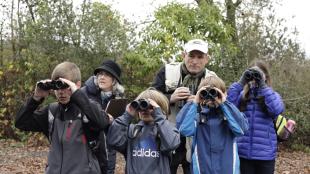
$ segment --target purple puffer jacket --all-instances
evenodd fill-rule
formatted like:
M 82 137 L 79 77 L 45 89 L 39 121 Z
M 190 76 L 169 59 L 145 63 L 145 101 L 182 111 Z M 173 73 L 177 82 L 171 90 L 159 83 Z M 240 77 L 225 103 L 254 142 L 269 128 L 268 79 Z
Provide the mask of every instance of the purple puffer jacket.
M 249 127 L 248 131 L 246 132 L 244 136 L 238 138 L 238 150 L 239 156 L 246 159 L 265 160 L 273 160 L 276 158 L 277 146 L 277 139 L 275 131 L 274 126 L 273 120 L 280 114 L 284 111 L 284 105 L 282 100 L 279 94 L 274 91 L 269 87 L 264 88 L 256 88 L 250 90 L 250 99 L 247 104 L 246 109 L 243 111 L 247 118 L 248 119 Z M 238 108 L 242 97 L 243 92 L 243 88 L 241 84 L 234 82 L 230 87 L 228 91 L 228 95 L 227 100 L 235 104 Z M 267 109 L 263 110 L 261 104 L 259 104 L 257 98 L 259 96 L 263 96 L 265 103 Z M 255 92 L 257 95 L 253 96 Z

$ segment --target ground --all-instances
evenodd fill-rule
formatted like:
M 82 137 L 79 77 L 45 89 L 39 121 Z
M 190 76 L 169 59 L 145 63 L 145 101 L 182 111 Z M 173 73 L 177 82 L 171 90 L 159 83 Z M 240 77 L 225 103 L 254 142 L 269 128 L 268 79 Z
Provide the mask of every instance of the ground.
M 0 174 L 38 174 L 43 173 L 46 163 L 48 148 L 46 145 L 34 145 L 30 143 L 23 144 L 12 141 L 8 141 L 0 140 Z M 278 156 L 276 163 L 276 170 L 275 174 L 310 174 L 310 154 L 298 151 L 291 151 L 284 148 L 280 148 Z M 122 156 L 118 154 L 117 159 L 116 174 L 123 174 L 124 168 L 124 160 Z

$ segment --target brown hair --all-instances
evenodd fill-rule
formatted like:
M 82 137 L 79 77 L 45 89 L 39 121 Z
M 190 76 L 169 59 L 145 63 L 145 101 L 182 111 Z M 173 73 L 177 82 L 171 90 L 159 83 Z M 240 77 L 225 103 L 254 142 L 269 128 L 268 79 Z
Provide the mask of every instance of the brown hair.
M 59 78 L 64 78 L 69 80 L 75 83 L 79 81 L 81 81 L 81 74 L 80 70 L 76 64 L 71 62 L 64 62 L 59 64 L 54 68 L 54 69 L 52 73 L 51 78 L 53 80 L 57 80 Z
M 225 83 L 222 79 L 217 76 L 209 76 L 201 80 L 200 84 L 198 88 L 199 89 L 204 86 L 206 86 L 215 87 L 219 89 L 224 93 L 226 92 L 226 88 Z
M 154 88 L 148 88 L 148 89 L 140 93 L 136 99 L 136 100 L 141 99 L 145 99 L 149 98 L 155 101 L 161 108 L 165 115 L 166 114 L 168 117 L 169 106 L 169 102 L 166 96 L 162 94 L 162 93 L 158 91 Z

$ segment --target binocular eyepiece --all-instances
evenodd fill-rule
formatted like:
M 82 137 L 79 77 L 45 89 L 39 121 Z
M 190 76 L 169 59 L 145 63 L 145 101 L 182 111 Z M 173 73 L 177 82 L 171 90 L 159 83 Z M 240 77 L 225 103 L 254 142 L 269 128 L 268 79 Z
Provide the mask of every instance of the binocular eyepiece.
M 200 92 L 200 97 L 205 100 L 215 100 L 215 98 L 219 96 L 218 91 L 216 89 L 212 88 L 209 88 L 205 89 L 201 91 Z
M 64 82 L 60 80 L 51 80 L 53 81 L 42 83 L 44 82 L 40 82 L 36 85 L 41 89 L 46 90 L 54 89 L 53 90 L 65 89 L 69 87 L 69 85 Z
M 137 111 L 145 111 L 151 108 L 152 108 L 152 107 L 149 102 L 145 99 L 141 99 L 133 101 L 130 103 L 130 104 L 132 108 L 133 108 Z
M 247 81 L 258 80 L 258 81 L 262 79 L 261 75 L 258 71 L 251 69 L 247 70 L 245 73 L 245 77 Z

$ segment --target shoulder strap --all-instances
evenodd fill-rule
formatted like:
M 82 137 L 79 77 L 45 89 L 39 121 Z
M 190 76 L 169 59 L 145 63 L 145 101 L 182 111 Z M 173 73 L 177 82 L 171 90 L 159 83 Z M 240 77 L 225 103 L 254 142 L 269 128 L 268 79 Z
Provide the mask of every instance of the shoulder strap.
M 54 130 L 54 126 L 55 116 L 57 112 L 59 104 L 58 106 L 58 103 L 54 102 L 56 103 L 53 103 L 49 104 L 48 117 L 48 137 L 50 144 L 52 141 L 52 134 Z
M 181 70 L 180 72 L 181 63 L 179 62 L 171 62 L 173 63 L 166 64 L 165 67 L 165 82 L 166 90 L 167 92 L 173 90 L 177 88 L 179 80 L 181 77 Z

